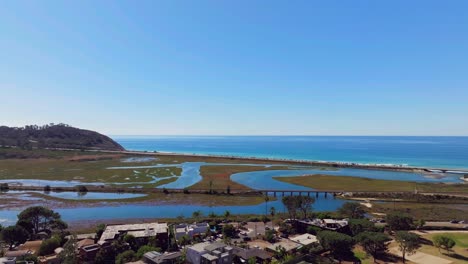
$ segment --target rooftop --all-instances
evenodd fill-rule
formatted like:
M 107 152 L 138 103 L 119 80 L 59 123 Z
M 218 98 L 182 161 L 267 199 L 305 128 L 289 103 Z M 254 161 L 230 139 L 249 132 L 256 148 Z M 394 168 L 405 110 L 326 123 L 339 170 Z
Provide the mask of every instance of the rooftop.
M 144 256 L 145 258 L 150 260 L 155 263 L 161 263 L 165 261 L 163 260 L 169 260 L 178 258 L 182 256 L 182 253 L 180 252 L 173 252 L 161 254 L 161 253 L 155 251 L 151 251 L 144 254 Z
M 269 259 L 272 257 L 269 253 L 264 250 L 258 248 L 254 248 L 246 249 L 238 247 L 235 247 L 234 250 L 235 254 L 241 258 L 245 260 L 251 259 L 253 257 L 259 258 L 264 260 Z
M 143 223 L 141 224 L 137 224 L 115 225 L 111 225 L 107 226 L 100 239 L 98 243 L 101 244 L 105 243 L 107 241 L 112 240 L 122 233 L 130 234 L 137 238 L 144 237 L 150 237 L 158 235 L 156 234 L 167 233 L 168 229 L 167 223 Z
M 211 255 L 207 253 L 205 254 L 203 254 L 202 257 L 210 261 L 213 261 L 218 259 L 218 257 Z
M 281 246 L 282 247 L 288 252 L 293 250 L 301 246 L 300 244 L 290 240 L 284 239 L 280 241 L 271 245 L 267 246 L 267 248 L 273 251 L 276 251 L 277 247 Z
M 309 245 L 313 243 L 318 242 L 316 236 L 307 233 L 305 234 L 299 235 L 294 237 L 290 237 L 289 239 L 295 242 L 299 243 L 303 245 Z

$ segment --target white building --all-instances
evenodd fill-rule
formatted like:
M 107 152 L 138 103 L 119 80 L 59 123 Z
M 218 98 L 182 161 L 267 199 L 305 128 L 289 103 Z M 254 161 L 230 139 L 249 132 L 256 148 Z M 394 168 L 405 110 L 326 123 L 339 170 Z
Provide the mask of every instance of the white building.
M 232 264 L 234 255 L 233 248 L 222 243 L 214 242 L 216 243 L 206 242 L 202 242 L 204 243 L 199 243 L 187 248 L 186 254 L 186 258 L 187 262 L 194 264 Z
M 209 228 L 209 224 L 207 223 L 196 223 L 194 224 L 178 224 L 174 226 L 174 233 L 177 240 L 179 240 L 182 236 L 187 235 L 192 238 L 197 235 L 205 234 L 208 228 Z
M 160 239 L 167 239 L 168 233 L 168 227 L 167 223 L 144 223 L 140 224 L 136 224 L 116 225 L 108 225 L 102 235 L 97 244 L 102 245 L 109 243 L 118 238 L 127 234 L 132 235 L 137 239 L 145 239 L 151 237 L 157 237 Z
M 307 233 L 305 234 L 299 235 L 292 237 L 289 238 L 290 240 L 300 244 L 304 246 L 307 246 L 314 243 L 317 243 L 318 241 L 317 237 L 313 235 Z

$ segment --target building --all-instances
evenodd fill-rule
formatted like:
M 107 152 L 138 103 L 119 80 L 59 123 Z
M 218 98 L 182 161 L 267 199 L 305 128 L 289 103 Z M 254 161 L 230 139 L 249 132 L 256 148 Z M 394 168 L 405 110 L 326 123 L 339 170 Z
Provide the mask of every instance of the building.
M 287 239 L 281 239 L 281 240 L 273 244 L 268 245 L 265 249 L 271 252 L 277 252 L 280 247 L 285 249 L 286 252 L 295 252 L 300 246 L 301 248 L 301 244 L 295 242 Z
M 333 230 L 338 230 L 348 226 L 348 221 L 346 220 L 325 219 L 324 219 L 322 220 L 322 224 L 321 226 L 326 229 Z
M 178 262 L 182 256 L 181 252 L 170 252 L 162 253 L 164 254 L 155 251 L 151 251 L 144 254 L 143 259 L 144 262 L 150 264 L 174 264 Z
M 6 252 L 5 251 L 4 257 L 11 258 L 21 258 L 26 257 L 32 255 L 32 252 L 29 250 L 10 250 Z
M 16 257 L 1 257 L 0 260 L 0 264 L 16 264 Z
M 320 228 L 323 229 L 335 231 L 340 231 L 345 230 L 348 226 L 348 221 L 344 219 L 343 220 L 329 219 L 313 219 L 311 220 L 307 219 L 305 220 L 296 220 L 295 224 L 298 231 L 302 232 L 306 232 L 308 227 L 311 226 L 315 226 Z
M 257 263 L 271 262 L 270 261 L 272 257 L 272 254 L 264 250 L 257 248 L 251 248 L 245 249 L 247 248 L 234 247 L 234 251 L 235 257 L 237 261 L 235 262 L 247 263 L 250 259 L 255 258 Z
M 38 252 L 40 247 L 43 242 L 42 240 L 36 240 L 32 241 L 27 241 L 23 244 L 18 247 L 18 250 L 26 250 L 30 252 L 31 254 L 36 255 L 37 255 Z
M 289 237 L 290 240 L 300 244 L 304 246 L 306 246 L 310 245 L 314 243 L 318 243 L 318 240 L 316 236 L 307 233 L 305 234 L 304 234 L 292 237 Z
M 140 224 L 113 225 L 107 225 L 98 243 L 101 246 L 109 244 L 114 240 L 120 237 L 124 236 L 128 234 L 134 236 L 137 240 L 146 241 L 151 237 L 155 237 L 160 240 L 161 243 L 167 243 L 168 235 L 168 228 L 167 223 L 144 223 Z
M 222 243 L 217 242 L 213 243 L 209 242 L 202 242 L 204 243 L 199 243 L 187 248 L 186 254 L 186 258 L 187 262 L 194 264 L 229 264 L 233 262 L 234 252 L 233 248 Z
M 174 225 L 174 233 L 177 240 L 179 240 L 182 236 L 187 235 L 192 238 L 195 236 L 205 234 L 208 228 L 209 228 L 209 224 L 207 223 L 196 223 L 194 224 L 180 224 Z
M 79 248 L 79 256 L 82 261 L 93 261 L 95 258 L 100 248 L 99 244 L 94 244 L 90 245 L 86 245 L 84 246 Z

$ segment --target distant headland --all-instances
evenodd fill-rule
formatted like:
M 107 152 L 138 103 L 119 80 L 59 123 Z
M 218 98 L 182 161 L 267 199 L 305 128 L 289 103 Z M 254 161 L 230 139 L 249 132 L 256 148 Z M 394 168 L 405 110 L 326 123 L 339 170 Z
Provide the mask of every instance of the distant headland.
M 122 146 L 107 136 L 94 131 L 81 129 L 64 124 L 50 124 L 42 126 L 34 125 L 29 125 L 22 127 L 14 127 L 0 126 L 0 147 L 13 147 L 25 149 L 30 149 L 37 148 L 42 149 L 51 148 L 56 149 L 60 148 L 69 149 L 98 150 L 102 150 L 121 151 L 125 150 Z

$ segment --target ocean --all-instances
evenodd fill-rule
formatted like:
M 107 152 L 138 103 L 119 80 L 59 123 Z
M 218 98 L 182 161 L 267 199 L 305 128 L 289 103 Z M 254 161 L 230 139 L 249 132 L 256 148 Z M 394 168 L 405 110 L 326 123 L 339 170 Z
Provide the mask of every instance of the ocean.
M 259 157 L 285 159 L 351 162 L 367 164 L 389 164 L 458 169 L 468 169 L 468 137 L 439 137 L 363 136 L 111 136 L 115 140 L 128 150 L 171 152 L 193 154 L 206 154 L 251 157 Z

